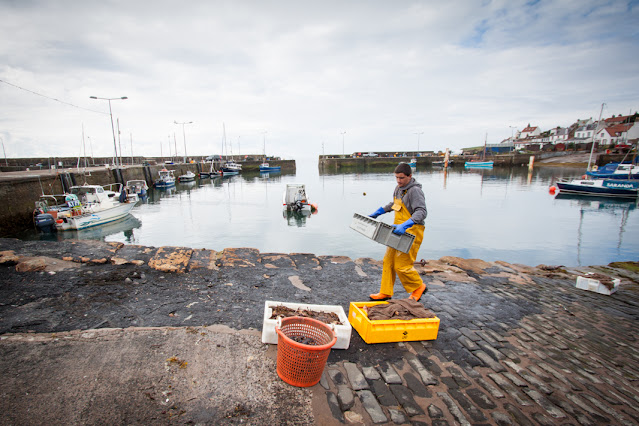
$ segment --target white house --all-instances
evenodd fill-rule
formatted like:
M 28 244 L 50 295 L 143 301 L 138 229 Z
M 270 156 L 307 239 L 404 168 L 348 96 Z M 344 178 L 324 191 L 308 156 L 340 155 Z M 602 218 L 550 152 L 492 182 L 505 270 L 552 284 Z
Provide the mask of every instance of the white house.
M 540 135 L 541 132 L 538 126 L 530 126 L 530 124 L 528 124 L 528 126 L 521 131 L 519 135 L 519 139 L 524 139 L 530 136 L 536 136 Z
M 597 127 L 597 124 L 593 123 L 587 125 L 579 127 L 575 132 L 575 136 L 574 134 L 575 139 L 592 140 L 593 135 Z
M 568 140 L 569 133 L 569 129 L 560 127 L 555 128 L 550 130 L 549 141 L 551 144 L 563 143 Z
M 639 123 L 636 122 L 628 129 L 627 134 L 627 141 L 630 143 L 639 143 Z
M 602 129 L 596 134 L 595 138 L 596 142 L 601 145 L 620 144 L 624 144 L 628 142 L 629 137 L 628 133 L 631 128 L 635 127 L 632 122 L 631 124 L 618 124 Z M 633 136 L 635 133 L 633 130 Z

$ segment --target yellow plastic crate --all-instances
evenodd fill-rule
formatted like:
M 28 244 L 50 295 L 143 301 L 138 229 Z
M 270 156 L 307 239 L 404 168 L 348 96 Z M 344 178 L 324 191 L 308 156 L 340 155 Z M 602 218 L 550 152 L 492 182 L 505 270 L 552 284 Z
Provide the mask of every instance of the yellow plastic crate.
M 386 304 L 389 302 L 350 302 L 348 318 L 352 326 L 359 334 L 366 343 L 379 343 L 409 341 L 434 340 L 437 338 L 440 320 L 439 318 L 421 318 L 409 320 L 382 320 L 370 321 L 363 309 L 364 306 L 373 306 L 379 304 Z

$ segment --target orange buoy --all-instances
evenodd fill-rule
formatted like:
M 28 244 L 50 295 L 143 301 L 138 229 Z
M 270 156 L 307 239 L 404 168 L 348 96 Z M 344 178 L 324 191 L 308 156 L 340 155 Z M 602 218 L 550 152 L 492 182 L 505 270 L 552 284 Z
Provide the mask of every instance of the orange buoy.
M 554 186 L 550 186 L 549 191 L 552 194 L 554 194 L 556 190 L 556 187 Z
M 587 175 L 582 175 L 582 179 L 587 179 Z

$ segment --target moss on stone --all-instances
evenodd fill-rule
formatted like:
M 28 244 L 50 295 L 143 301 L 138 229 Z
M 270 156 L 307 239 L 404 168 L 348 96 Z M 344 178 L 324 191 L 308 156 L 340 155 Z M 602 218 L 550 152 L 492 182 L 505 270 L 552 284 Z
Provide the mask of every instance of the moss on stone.
M 614 262 L 609 264 L 610 267 L 624 269 L 634 272 L 639 273 L 639 262 L 633 262 L 627 261 L 629 262 Z

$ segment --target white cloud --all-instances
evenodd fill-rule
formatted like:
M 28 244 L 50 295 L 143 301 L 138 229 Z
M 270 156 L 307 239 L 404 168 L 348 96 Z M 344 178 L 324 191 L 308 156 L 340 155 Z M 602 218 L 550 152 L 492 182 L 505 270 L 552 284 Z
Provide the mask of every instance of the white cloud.
M 511 125 L 520 128 L 529 123 L 546 128 L 569 125 L 578 118 L 597 116 L 600 103 L 607 102 L 609 115 L 638 110 L 637 7 L 631 2 L 569 1 L 555 2 L 493 1 L 482 4 L 475 1 L 345 2 L 253 1 L 170 2 L 73 1 L 51 2 L 36 1 L 0 3 L 0 12 L 5 17 L 0 32 L 0 79 L 80 107 L 75 108 L 0 83 L 3 106 L 0 131 L 9 156 L 78 155 L 82 124 L 92 141 L 95 155 L 112 155 L 113 147 L 109 116 L 85 110 L 109 111 L 105 101 L 89 100 L 89 96 L 130 98 L 112 102 L 114 117 L 119 117 L 123 140 L 134 139 L 134 153 L 152 156 L 166 152 L 175 132 L 179 154 L 183 152 L 181 128 L 173 122 L 194 121 L 185 128 L 189 154 L 207 154 L 221 150 L 222 123 L 226 123 L 227 139 L 243 153 L 261 153 L 264 130 L 269 153 L 291 158 L 322 153 L 341 153 L 343 130 L 346 152 L 417 148 L 416 132 L 423 131 L 421 149 L 458 148 L 482 143 L 485 133 L 493 143 L 511 135 Z

